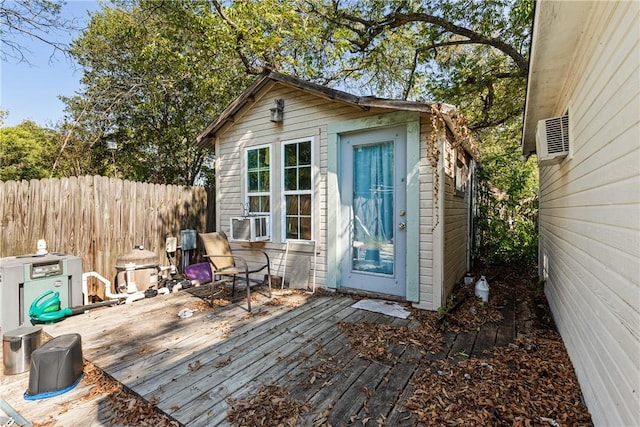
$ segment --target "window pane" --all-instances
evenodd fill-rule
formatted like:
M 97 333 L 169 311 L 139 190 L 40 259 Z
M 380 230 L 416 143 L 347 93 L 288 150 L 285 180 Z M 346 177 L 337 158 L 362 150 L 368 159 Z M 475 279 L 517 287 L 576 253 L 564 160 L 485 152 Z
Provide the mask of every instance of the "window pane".
M 310 190 L 311 188 L 311 168 L 309 167 L 302 167 L 298 169 L 299 171 L 299 185 L 298 189 L 303 190 Z
M 286 215 L 290 216 L 293 215 L 298 215 L 299 211 L 299 209 L 298 196 L 294 195 L 292 196 L 286 196 Z
M 311 141 L 307 141 L 299 144 L 298 164 L 301 165 L 311 165 Z
M 252 213 L 268 213 L 270 208 L 270 196 L 249 196 L 249 211 Z
M 259 186 L 259 191 L 269 191 L 270 186 L 269 181 L 269 171 L 267 170 L 262 170 L 264 171 L 260 171 Z
M 270 210 L 270 197 L 268 196 L 261 196 L 260 199 L 260 203 L 261 211 L 259 212 L 269 212 Z
M 285 147 L 285 166 L 295 166 L 297 163 L 297 145 L 295 144 L 287 144 Z
M 312 188 L 312 169 L 311 165 L 312 151 L 312 141 L 303 141 L 284 145 L 284 158 L 282 170 L 283 176 L 283 190 L 289 193 L 285 197 L 285 238 L 290 239 L 311 239 L 312 209 L 312 195 L 303 193 L 308 193 Z
M 297 188 L 297 171 L 295 168 L 285 169 L 285 174 L 284 178 L 285 182 L 284 187 L 285 185 L 285 190 L 289 191 L 298 189 Z
M 260 197 L 250 196 L 249 199 L 249 211 L 252 212 L 261 212 L 260 207 Z
M 296 217 L 287 217 L 287 222 L 286 237 L 290 239 L 297 239 L 299 238 L 298 227 L 298 218 Z
M 305 215 L 310 216 L 311 214 L 311 195 L 300 195 L 299 198 L 300 210 L 299 208 L 300 215 Z
M 249 192 L 254 192 L 259 191 L 259 187 L 258 182 L 259 180 L 259 176 L 258 172 L 249 172 L 248 175 L 248 188 Z
M 258 166 L 258 151 L 256 150 L 249 150 L 247 153 L 247 166 L 249 170 L 256 169 Z
M 310 240 L 311 238 L 311 218 L 307 217 L 303 217 L 301 218 L 300 219 L 300 239 Z
M 262 168 L 269 167 L 269 148 L 266 147 L 264 148 L 259 149 L 259 167 Z

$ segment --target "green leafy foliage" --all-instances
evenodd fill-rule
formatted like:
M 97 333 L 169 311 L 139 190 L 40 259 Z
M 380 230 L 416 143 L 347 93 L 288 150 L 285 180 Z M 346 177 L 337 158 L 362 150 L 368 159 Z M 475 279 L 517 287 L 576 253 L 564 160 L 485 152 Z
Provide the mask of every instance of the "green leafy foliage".
M 125 8 L 106 8 L 93 15 L 88 28 L 73 45 L 72 52 L 85 71 L 82 80 L 85 89 L 79 96 L 66 100 L 70 116 L 69 125 L 80 129 L 89 139 L 84 141 L 85 146 L 115 158 L 114 172 L 122 177 L 141 181 L 190 185 L 195 183 L 204 164 L 211 162 L 211 155 L 206 149 L 193 145 L 195 138 L 250 80 L 245 73 L 233 49 L 228 31 L 208 10 L 205 2 L 166 2 L 159 6 L 155 1 L 143 1 Z M 117 148 L 110 152 L 105 148 L 114 142 Z
M 43 128 L 31 121 L 25 121 L 14 127 L 6 127 L 0 128 L 0 181 L 39 179 L 50 176 L 51 168 L 56 151 L 56 146 L 57 135 L 55 131 Z
M 360 85 L 361 90 L 368 90 L 378 95 L 423 101 L 446 101 L 461 108 L 474 129 L 493 127 L 522 112 L 526 80 L 530 25 L 533 3 L 529 0 L 497 0 L 475 1 L 446 0 L 435 2 L 424 2 L 397 0 L 364 0 L 342 3 L 323 0 L 307 1 L 304 9 L 307 13 L 323 17 L 324 33 L 331 42 L 339 38 L 350 47 L 337 61 L 348 86 Z
M 519 122 L 487 132 L 484 139 L 482 164 L 478 172 L 480 184 L 479 191 L 477 224 L 478 228 L 478 256 L 486 264 L 513 263 L 525 265 L 535 263 L 537 259 L 537 221 L 538 203 L 537 194 L 538 184 L 537 165 L 533 157 L 526 161 L 522 161 L 520 146 L 513 134 L 519 132 L 520 128 Z
M 91 24 L 73 46 L 73 55 L 83 68 L 83 92 L 66 100 L 70 119 L 65 124 L 66 135 L 58 164 L 66 170 L 90 170 L 137 180 L 183 184 L 213 177 L 211 152 L 192 144 L 196 137 L 253 79 L 253 75 L 269 68 L 358 94 L 454 104 L 461 110 L 482 145 L 479 256 L 489 262 L 535 259 L 537 205 L 535 164 L 521 162 L 519 148 L 521 119 L 524 106 L 533 0 L 443 0 L 439 1 L 363 0 L 344 2 L 329 0 L 265 0 L 261 2 L 188 0 L 180 2 L 134 1 L 115 2 L 92 16 Z M 117 150 L 107 150 L 108 143 L 117 143 Z M 81 152 L 90 153 L 83 158 L 76 157 Z
M 318 0 L 308 2 L 307 11 L 326 18 L 324 27 L 332 40 L 342 37 L 351 48 L 339 61 L 343 77 L 352 81 L 344 86 L 371 90 L 374 94 L 423 101 L 444 101 L 460 109 L 481 145 L 482 161 L 479 173 L 480 185 L 477 256 L 485 262 L 535 262 L 537 253 L 537 169 L 533 160 L 522 162 L 520 152 L 520 140 L 528 67 L 528 55 L 533 5 L 532 0 L 494 0 L 472 1 L 448 0 L 429 2 L 394 0 L 364 0 L 343 3 Z

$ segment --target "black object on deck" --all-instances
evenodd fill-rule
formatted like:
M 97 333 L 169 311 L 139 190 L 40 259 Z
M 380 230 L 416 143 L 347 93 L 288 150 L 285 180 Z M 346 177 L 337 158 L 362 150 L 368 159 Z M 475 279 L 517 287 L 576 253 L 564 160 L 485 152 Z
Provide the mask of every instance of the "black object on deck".
M 31 356 L 31 365 L 28 389 L 25 393 L 24 398 L 30 400 L 35 400 L 55 396 L 67 392 L 76 386 L 83 374 L 83 360 L 80 334 L 67 334 L 52 339 L 33 352 Z

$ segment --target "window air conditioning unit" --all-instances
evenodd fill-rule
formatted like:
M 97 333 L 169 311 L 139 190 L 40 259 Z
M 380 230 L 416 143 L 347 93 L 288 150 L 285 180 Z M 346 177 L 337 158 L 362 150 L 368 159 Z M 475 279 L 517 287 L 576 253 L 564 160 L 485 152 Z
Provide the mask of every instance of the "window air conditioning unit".
M 538 162 L 543 165 L 547 165 L 559 163 L 562 159 L 568 155 L 569 151 L 569 115 L 545 119 L 538 122 L 536 136 Z
M 269 216 L 247 216 L 245 217 L 235 217 L 231 218 L 231 240 L 236 241 L 243 241 L 247 242 L 264 241 L 270 240 L 269 223 Z

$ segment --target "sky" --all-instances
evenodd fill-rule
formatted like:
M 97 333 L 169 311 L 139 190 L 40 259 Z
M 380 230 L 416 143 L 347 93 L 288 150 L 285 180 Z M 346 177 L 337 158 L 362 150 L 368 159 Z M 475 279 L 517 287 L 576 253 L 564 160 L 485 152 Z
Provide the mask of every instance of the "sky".
M 4 122 L 4 126 L 14 126 L 25 120 L 31 120 L 44 127 L 52 127 L 63 118 L 64 104 L 59 99 L 59 95 L 72 96 L 79 89 L 82 72 L 79 66 L 59 52 L 55 53 L 52 47 L 40 41 L 27 37 L 14 40 L 29 49 L 23 52 L 28 62 L 19 62 L 11 58 L 2 61 L 0 71 L 0 110 L 10 112 Z M 96 1 L 82 0 L 68 0 L 62 9 L 63 17 L 76 20 L 78 27 L 83 28 L 89 21 L 88 11 L 97 11 L 100 7 Z M 60 42 L 69 43 L 79 35 L 79 31 L 53 34 L 49 36 Z

